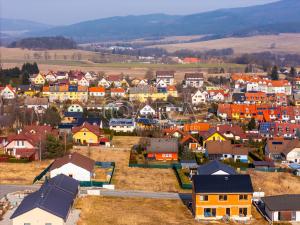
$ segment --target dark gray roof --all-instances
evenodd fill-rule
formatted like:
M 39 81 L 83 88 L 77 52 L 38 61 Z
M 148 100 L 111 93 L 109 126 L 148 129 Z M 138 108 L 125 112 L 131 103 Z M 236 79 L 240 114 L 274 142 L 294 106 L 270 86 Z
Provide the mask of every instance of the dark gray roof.
M 67 176 L 61 174 L 45 182 L 38 191 L 35 192 L 26 196 L 10 218 L 12 219 L 21 215 L 36 208 L 39 208 L 59 217 L 66 221 L 68 215 L 78 191 L 79 182 Z
M 233 175 L 237 174 L 234 168 L 231 167 L 227 165 L 216 160 L 212 161 L 203 165 L 199 166 L 197 170 L 198 171 L 198 175 L 210 175 L 220 170 L 221 170 L 229 174 L 229 175 Z
M 178 140 L 174 138 L 151 138 L 150 141 L 149 145 L 147 147 L 147 152 L 150 153 L 178 153 Z
M 262 200 L 267 208 L 268 208 L 272 211 L 299 211 L 300 209 L 300 194 L 289 194 L 287 195 L 283 195 L 273 196 L 263 197 Z
M 246 100 L 245 93 L 233 93 L 232 96 L 232 101 L 235 102 L 244 102 Z
M 216 176 L 208 175 L 196 175 L 192 178 L 196 193 L 208 193 L 206 194 L 213 193 L 253 193 L 253 188 L 250 176 L 248 175 L 220 175 Z

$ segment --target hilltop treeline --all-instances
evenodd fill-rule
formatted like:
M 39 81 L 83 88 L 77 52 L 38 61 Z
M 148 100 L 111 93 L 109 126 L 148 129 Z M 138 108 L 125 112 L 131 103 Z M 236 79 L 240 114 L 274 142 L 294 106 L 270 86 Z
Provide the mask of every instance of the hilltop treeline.
M 21 69 L 18 67 L 11 68 L 7 69 L 2 69 L 0 66 L 0 84 L 3 85 L 12 84 L 10 85 L 25 84 L 29 84 L 29 77 L 34 74 L 39 73 L 39 69 L 37 63 L 33 62 L 35 63 L 24 63 Z
M 56 49 L 75 49 L 77 46 L 75 41 L 64 37 L 59 36 L 57 37 L 35 37 L 22 39 L 18 41 L 13 42 L 7 47 L 14 48 L 18 48 L 37 49 L 49 50 Z

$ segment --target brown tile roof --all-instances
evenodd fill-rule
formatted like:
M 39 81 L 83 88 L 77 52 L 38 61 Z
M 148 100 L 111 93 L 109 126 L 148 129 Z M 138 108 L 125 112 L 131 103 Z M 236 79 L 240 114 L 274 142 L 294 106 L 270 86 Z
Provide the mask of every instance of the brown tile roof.
M 267 143 L 267 147 L 270 153 L 275 153 L 279 154 L 282 153 L 286 155 L 292 150 L 297 147 L 300 148 L 300 141 L 297 139 L 289 140 L 285 140 L 281 139 L 277 140 L 276 139 L 274 140 L 268 140 Z
M 174 138 L 151 138 L 147 147 L 147 153 L 178 153 L 178 140 Z
M 206 142 L 206 147 L 208 154 L 224 154 L 243 155 L 248 155 L 249 151 L 253 150 L 252 149 L 244 146 L 242 145 L 233 145 L 232 146 L 231 141 L 221 141 L 223 142 L 217 141 L 210 141 Z
M 95 164 L 95 161 L 87 157 L 75 152 L 64 156 L 64 157 L 56 159 L 53 163 L 50 169 L 50 171 L 55 170 L 53 169 L 59 168 L 64 165 L 68 163 L 71 163 L 87 170 L 91 172 L 93 172 Z
M 72 129 L 72 133 L 74 134 L 78 132 L 84 128 L 85 128 L 99 137 L 99 136 L 103 134 L 103 131 L 100 130 L 99 126 L 95 125 L 92 125 L 87 122 L 84 122 L 81 126 L 75 127 Z

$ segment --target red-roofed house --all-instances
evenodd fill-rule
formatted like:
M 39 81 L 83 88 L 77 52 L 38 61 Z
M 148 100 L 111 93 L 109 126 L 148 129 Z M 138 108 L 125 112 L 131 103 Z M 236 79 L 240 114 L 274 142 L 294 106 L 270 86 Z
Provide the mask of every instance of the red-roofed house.
M 98 97 L 104 97 L 105 95 L 105 88 L 103 87 L 91 87 L 87 90 L 89 91 L 89 96 Z
M 124 89 L 125 88 L 118 87 L 120 88 L 111 88 L 110 93 L 111 91 L 111 97 L 125 97 L 125 93 L 126 93 Z
M 100 130 L 100 127 L 96 125 L 92 125 L 86 122 L 81 125 L 82 126 L 75 127 L 72 129 L 73 137 L 74 142 L 85 145 L 89 144 L 94 145 L 98 145 L 100 142 L 100 138 L 103 137 L 103 133 L 104 134 L 102 130 Z
M 15 99 L 16 97 L 16 93 L 14 89 L 13 89 L 11 85 L 7 85 L 4 87 L 0 87 L 0 96 L 4 99 Z

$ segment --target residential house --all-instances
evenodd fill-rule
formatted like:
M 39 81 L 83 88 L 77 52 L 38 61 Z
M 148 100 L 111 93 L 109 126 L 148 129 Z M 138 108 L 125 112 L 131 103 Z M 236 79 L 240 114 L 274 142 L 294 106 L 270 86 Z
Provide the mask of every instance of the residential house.
M 24 129 L 18 132 L 20 133 L 9 135 L 7 139 L 7 143 L 4 149 L 6 153 L 13 156 L 17 158 L 26 158 L 31 160 L 35 160 L 39 159 L 40 154 L 39 151 L 41 147 L 41 144 L 45 139 L 48 134 L 54 135 L 56 138 L 58 135 L 57 130 L 51 128 L 53 127 L 46 125 L 33 125 L 29 126 L 30 125 L 22 127 Z
M 90 83 L 88 79 L 84 76 L 82 76 L 77 82 L 78 85 L 80 86 L 84 86 L 89 87 L 90 85 Z
M 165 88 L 169 85 L 163 80 L 158 80 L 156 83 L 156 87 L 161 88 Z
M 203 145 L 205 148 L 206 143 L 212 141 L 217 141 L 222 142 L 227 140 L 227 139 L 220 131 L 218 127 L 216 128 L 210 128 L 208 131 L 202 132 L 200 134 L 202 137 L 203 141 Z
M 74 103 L 72 104 L 67 108 L 67 112 L 81 112 L 82 114 L 83 110 L 83 106 L 82 105 L 77 103 Z
M 52 82 L 52 83 L 56 81 L 57 80 L 56 75 L 53 71 L 49 71 L 46 75 L 45 78 L 47 82 Z
M 107 81 L 106 78 L 102 77 L 104 78 L 100 79 L 99 83 L 98 81 L 98 86 L 103 86 L 101 87 L 109 88 L 110 86 L 110 82 Z
M 197 122 L 199 123 L 195 123 L 187 124 L 189 123 L 184 124 L 184 130 L 185 132 L 196 133 L 208 131 L 210 129 L 210 125 L 209 123 L 201 122 Z
M 105 88 L 100 86 L 101 87 L 91 87 L 88 89 L 89 93 L 89 96 L 94 97 L 104 97 L 105 95 Z
M 147 157 L 149 159 L 154 159 L 160 161 L 168 161 L 172 160 L 177 161 L 178 159 L 178 141 L 177 139 L 169 138 L 150 138 L 149 142 L 146 149 Z
M 46 79 L 44 75 L 40 73 L 36 74 L 34 74 L 30 79 L 33 85 L 44 85 L 46 83 Z
M 79 182 L 71 178 L 61 174 L 47 181 L 42 185 L 38 191 L 31 193 L 24 198 L 21 203 L 18 207 L 14 212 L 10 218 L 13 225 L 39 225 L 43 224 L 48 225 L 65 225 L 68 221 L 68 223 L 72 223 L 68 219 L 71 210 L 75 199 L 78 193 L 79 186 Z
M 184 64 L 194 64 L 199 63 L 202 61 L 198 58 L 191 57 L 187 57 L 183 59 L 182 62 Z
M 120 87 L 122 86 L 122 82 L 121 82 L 123 79 L 122 75 L 108 75 L 110 76 L 106 76 L 108 77 L 106 78 L 110 85 L 111 87 L 113 84 L 113 87 Z
M 195 219 L 200 220 L 220 220 L 226 217 L 233 220 L 246 221 L 252 218 L 251 208 L 252 206 L 253 188 L 250 175 L 220 175 L 216 176 L 210 175 L 194 175 L 192 179 L 193 183 L 192 192 L 192 203 Z
M 33 109 L 36 113 L 40 114 L 45 112 L 49 105 L 49 100 L 46 98 L 35 97 L 31 97 L 27 96 L 24 101 L 24 106 L 29 109 Z
M 174 85 L 175 83 L 175 78 L 174 80 L 175 72 L 173 71 L 156 71 L 156 83 L 159 83 L 160 79 L 161 80 L 167 85 Z
M 269 139 L 265 147 L 265 155 L 270 158 L 274 160 L 279 161 L 285 160 L 291 162 L 299 163 L 300 161 L 300 142 L 298 139 L 288 140 L 281 139 L 277 140 L 271 140 Z
M 240 104 L 245 102 L 246 100 L 246 98 L 245 93 L 233 93 L 232 96 L 232 102 L 236 104 Z
M 71 153 L 55 160 L 51 165 L 50 170 L 49 168 L 50 176 L 51 178 L 55 177 L 58 175 L 63 174 L 72 178 L 79 181 L 91 181 L 92 178 L 94 178 L 94 173 L 95 161 L 85 156 L 75 152 L 76 153 Z
M 300 93 L 297 93 L 293 95 L 293 98 L 295 106 L 300 106 Z
M 196 93 L 195 93 L 191 95 L 192 103 L 194 105 L 205 104 L 208 97 L 208 93 L 205 91 L 203 91 L 197 90 Z
M 168 85 L 166 89 L 167 89 L 167 94 L 170 96 L 177 98 L 178 96 L 178 92 L 176 88 L 176 86 L 172 85 Z
M 53 85 L 55 86 L 51 86 L 48 88 L 43 87 L 43 96 L 47 96 L 49 93 L 49 101 L 51 102 L 60 101 L 58 102 L 63 102 L 68 100 L 80 102 L 87 102 L 88 98 L 88 87 L 83 86 L 71 85 Z
M 235 161 L 246 162 L 248 162 L 248 155 L 251 150 L 251 148 L 238 144 L 231 144 L 231 141 L 210 141 L 206 142 L 206 153 L 209 159 L 212 160 L 227 160 L 231 159 Z
M 7 85 L 4 87 L 0 87 L 0 96 L 4 99 L 15 99 L 17 95 L 16 94 L 15 90 L 13 89 L 11 85 Z
M 198 88 L 202 87 L 204 82 L 203 73 L 186 73 L 184 79 L 184 87 L 193 87 Z
M 228 97 L 228 93 L 224 93 L 226 92 L 222 90 L 210 90 L 206 91 L 208 92 L 208 99 L 209 101 L 218 102 L 224 102 L 226 97 Z
M 139 112 L 141 116 L 153 116 L 157 113 L 156 112 L 151 106 L 147 104 L 147 105 L 144 106 Z
M 82 125 L 75 127 L 72 128 L 73 138 L 74 142 L 78 144 L 89 145 L 98 145 L 99 143 L 100 138 L 103 136 L 103 132 L 98 125 L 91 125 L 90 123 L 86 122 L 85 121 Z
M 264 209 L 265 212 L 268 218 L 273 222 L 289 222 L 293 223 L 296 222 L 300 222 L 300 194 L 288 194 L 286 195 L 268 196 L 261 199 L 263 203 Z
M 217 160 L 213 160 L 203 165 L 198 166 L 197 170 L 197 174 L 200 175 L 233 175 L 237 174 L 237 173 L 234 168 L 221 162 Z
M 153 102 L 154 101 L 158 100 L 167 101 L 168 95 L 167 91 L 166 90 L 164 91 L 160 89 L 150 86 L 140 86 L 138 87 L 133 87 L 129 89 L 129 100 L 132 101 L 147 102 L 150 98 Z
M 69 79 L 69 75 L 68 72 L 62 71 L 57 71 L 56 74 L 56 79 L 58 80 L 62 80 Z
M 134 131 L 136 127 L 135 123 L 133 119 L 123 119 L 111 118 L 109 122 L 109 126 L 110 130 L 112 130 L 116 132 L 132 132 Z
M 125 92 L 124 88 L 119 87 L 117 88 L 111 88 L 110 90 L 112 99 L 113 98 L 121 98 L 126 96 L 126 92 Z

